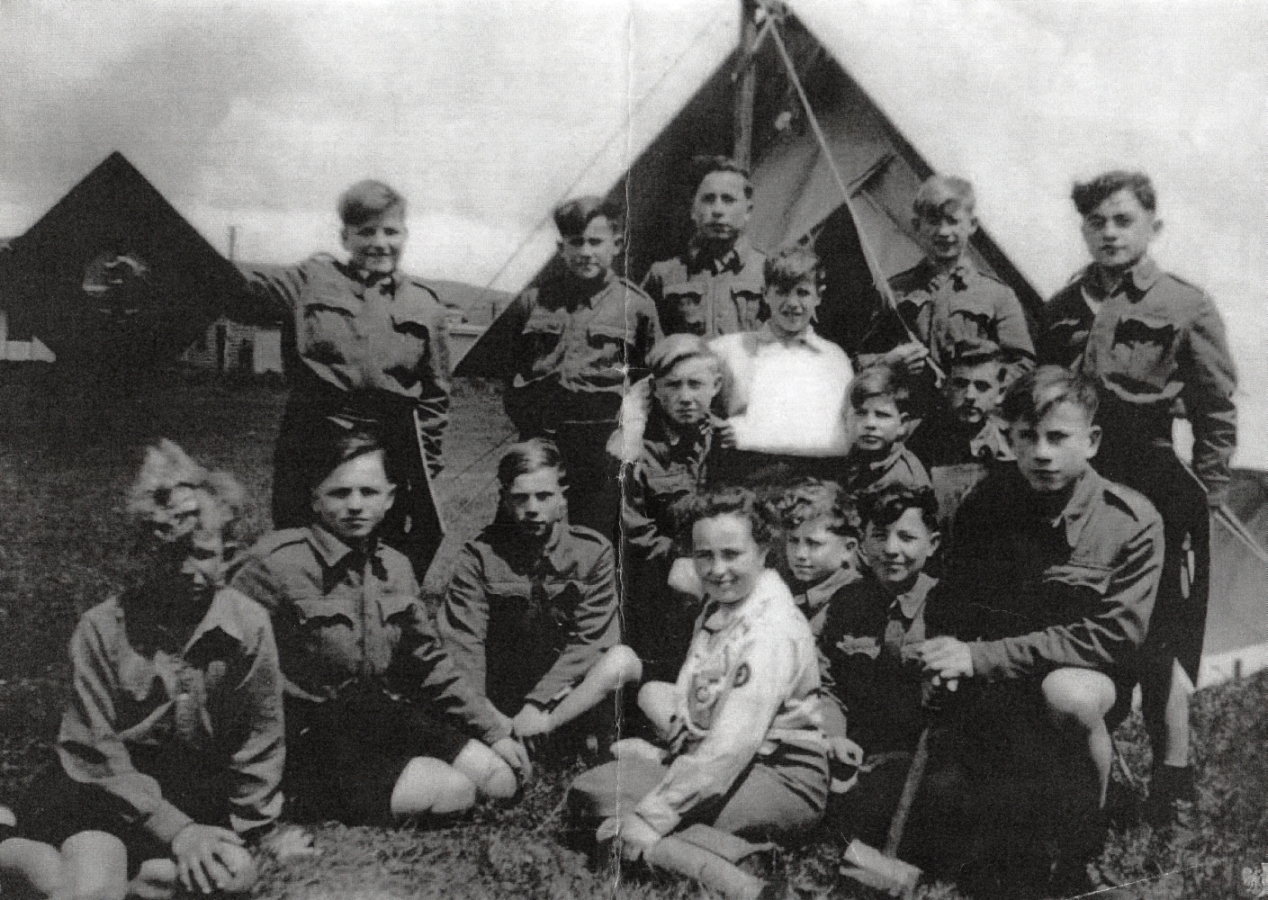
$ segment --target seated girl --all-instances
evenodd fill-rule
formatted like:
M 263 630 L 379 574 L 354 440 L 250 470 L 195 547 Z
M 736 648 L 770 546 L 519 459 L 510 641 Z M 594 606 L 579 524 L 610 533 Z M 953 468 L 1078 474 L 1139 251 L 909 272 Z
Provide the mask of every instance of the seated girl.
M 612 746 L 616 760 L 580 776 L 572 787 L 570 804 L 575 814 L 606 819 L 598 832 L 601 839 L 618 833 L 626 855 L 637 856 L 685 823 L 703 822 L 725 832 L 766 838 L 815 825 L 824 811 L 829 781 L 826 740 L 821 728 L 816 650 L 810 628 L 781 578 L 767 566 L 773 529 L 752 491 L 734 486 L 699 494 L 685 505 L 683 523 L 706 597 L 686 661 L 675 683 L 649 681 L 640 692 L 639 705 L 667 745 L 665 750 L 640 739 L 627 739 Z

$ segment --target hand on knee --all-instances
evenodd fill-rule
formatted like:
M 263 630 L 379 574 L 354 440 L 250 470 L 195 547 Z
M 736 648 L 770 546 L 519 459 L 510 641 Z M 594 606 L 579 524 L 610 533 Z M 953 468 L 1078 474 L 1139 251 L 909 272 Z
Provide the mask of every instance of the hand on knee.
M 395 785 L 390 801 L 391 813 L 400 818 L 427 815 L 446 815 L 470 809 L 476 802 L 476 785 L 468 776 L 440 760 L 428 757 L 417 757 L 409 761 Z

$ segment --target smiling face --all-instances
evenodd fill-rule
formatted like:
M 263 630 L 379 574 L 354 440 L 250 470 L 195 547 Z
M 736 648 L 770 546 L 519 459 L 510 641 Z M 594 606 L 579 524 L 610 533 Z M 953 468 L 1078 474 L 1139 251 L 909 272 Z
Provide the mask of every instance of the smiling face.
M 804 585 L 814 585 L 823 581 L 840 569 L 853 568 L 858 544 L 854 537 L 839 534 L 829 529 L 826 521 L 820 519 L 803 522 L 788 532 L 785 541 L 786 558 L 789 570 L 795 579 Z
M 1124 188 L 1110 195 L 1082 219 L 1081 233 L 1096 264 L 1107 270 L 1122 271 L 1134 265 L 1145 255 L 1152 240 L 1161 231 L 1162 222 L 1143 206 L 1131 190 Z
M 916 239 L 928 257 L 937 264 L 950 265 L 958 261 L 968 248 L 970 239 L 977 229 L 977 221 L 971 210 L 957 201 L 949 201 L 936 208 L 924 210 L 913 218 Z
M 390 209 L 358 225 L 344 225 L 341 231 L 341 240 L 350 257 L 349 261 L 352 266 L 372 274 L 390 274 L 396 271 L 408 234 L 404 221 L 403 212 L 399 209 Z
M 877 455 L 887 453 L 893 445 L 903 436 L 907 417 L 901 413 L 894 398 L 881 396 L 865 398 L 860 406 L 854 407 L 852 414 L 854 446 L 865 453 Z
M 676 425 L 686 428 L 695 428 L 708 417 L 710 405 L 721 387 L 721 377 L 715 361 L 700 356 L 679 361 L 667 374 L 656 377 L 653 384 L 653 393 L 655 400 L 666 417 Z
M 1032 489 L 1042 495 L 1060 494 L 1070 489 L 1076 480 L 1088 470 L 1099 446 L 1100 427 L 1090 424 L 1088 412 L 1075 402 L 1063 401 L 1056 404 L 1037 422 L 1023 418 L 1009 423 L 1009 441 L 1016 456 L 1019 470 Z
M 698 520 L 692 527 L 693 562 L 697 573 L 703 583 L 706 598 L 726 604 L 735 604 L 747 598 L 765 567 L 766 550 L 755 541 L 749 520 L 740 514 L 727 513 L 718 516 Z
M 770 323 L 776 332 L 789 337 L 802 335 L 810 325 L 821 298 L 817 284 L 813 278 L 804 278 L 790 287 L 776 284 L 768 284 L 765 290 L 764 299 L 770 311 Z
M 394 500 L 394 488 L 388 480 L 381 451 L 359 455 L 339 465 L 315 488 L 313 496 L 313 510 L 324 527 L 345 542 L 356 544 L 366 542 L 382 522 Z
M 958 422 L 966 427 L 977 428 L 983 424 L 988 416 L 995 412 L 1002 401 L 1003 391 L 1000 362 L 990 361 L 974 365 L 957 365 L 952 367 L 947 383 L 947 397 L 949 408 Z
M 580 235 L 570 235 L 560 240 L 560 252 L 570 273 L 581 280 L 590 281 L 603 277 L 611 268 L 614 260 L 622 248 L 622 237 L 615 231 L 608 217 L 600 215 L 590 220 Z
M 937 550 L 941 535 L 930 530 L 924 521 L 920 509 L 913 507 L 905 510 L 899 518 L 887 526 L 869 522 L 864 533 L 863 552 L 875 577 L 884 584 L 892 588 L 905 589 L 923 569 L 930 556 Z
M 753 203 L 745 194 L 746 180 L 740 173 L 719 170 L 705 176 L 698 187 L 692 203 L 691 216 L 698 235 L 705 240 L 722 244 L 733 244 L 744 231 L 751 215 Z
M 560 484 L 560 472 L 552 467 L 543 467 L 534 471 L 517 476 L 508 488 L 503 490 L 503 502 L 507 511 L 522 533 L 536 540 L 547 540 L 568 511 L 564 487 Z

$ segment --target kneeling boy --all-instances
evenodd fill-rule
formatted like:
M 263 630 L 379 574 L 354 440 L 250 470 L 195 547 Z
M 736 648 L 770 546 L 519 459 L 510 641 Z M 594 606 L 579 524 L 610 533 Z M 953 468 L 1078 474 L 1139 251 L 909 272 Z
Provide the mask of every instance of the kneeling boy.
M 74 690 L 56 743 L 60 765 L 38 780 L 18 812 L 19 836 L 0 843 L 0 889 L 4 895 L 121 898 L 128 892 L 163 897 L 186 891 L 244 893 L 255 883 L 256 866 L 247 844 L 274 824 L 282 805 L 283 736 L 281 682 L 274 639 L 264 610 L 223 583 L 226 549 L 242 505 L 242 489 L 226 474 L 206 471 L 169 440 L 148 451 L 128 506 L 145 528 L 141 543 L 148 567 L 134 586 L 83 614 L 70 643 Z
M 559 449 L 549 441 L 536 439 L 513 445 L 500 462 L 501 504 L 495 521 L 462 549 L 439 618 L 440 632 L 457 665 L 475 687 L 512 719 L 515 736 L 525 740 L 547 735 L 594 708 L 624 684 L 641 678 L 641 664 L 632 650 L 621 644 L 613 549 L 607 539 L 591 529 L 567 522 L 566 475 Z
M 458 812 L 474 805 L 478 793 L 505 800 L 518 790 L 513 767 L 527 774 L 528 762 L 522 746 L 511 737 L 511 722 L 488 703 L 451 662 L 433 629 L 408 559 L 380 539 L 380 529 L 395 497 L 382 448 L 371 436 L 353 434 L 313 451 L 323 457 L 324 476 L 313 492 L 314 526 L 278 531 L 261 539 L 236 577 L 233 585 L 262 603 L 272 616 L 285 679 L 288 738 L 287 792 L 306 815 L 327 815 L 354 823 L 383 823 L 398 819 Z M 473 732 L 493 747 L 468 736 Z

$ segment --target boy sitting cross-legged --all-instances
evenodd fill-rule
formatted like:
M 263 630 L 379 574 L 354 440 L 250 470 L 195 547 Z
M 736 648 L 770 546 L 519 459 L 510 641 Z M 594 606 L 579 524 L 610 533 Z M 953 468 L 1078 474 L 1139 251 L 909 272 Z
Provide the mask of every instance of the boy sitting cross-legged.
M 498 712 L 452 662 L 435 633 L 408 559 L 382 541 L 381 528 L 396 495 L 381 445 L 369 435 L 353 433 L 313 451 L 325 474 L 311 495 L 316 522 L 308 527 L 282 530 L 262 538 L 235 577 L 234 585 L 270 610 L 285 678 L 288 738 L 287 793 L 306 815 L 324 815 L 360 825 L 456 813 L 472 806 L 479 794 L 506 800 L 517 792 L 516 769 L 526 778 L 529 763 L 523 746 L 513 739 L 510 719 Z
M 229 475 L 204 469 L 169 440 L 149 449 L 127 506 L 142 526 L 141 571 L 132 588 L 90 609 L 80 620 L 70 643 L 73 689 L 57 740 L 58 763 L 37 781 L 17 811 L 18 835 L 0 843 L 0 895 L 73 898 L 171 897 L 180 890 L 199 893 L 246 893 L 256 881 L 256 866 L 250 843 L 272 827 L 282 807 L 280 785 L 284 758 L 281 685 L 276 646 L 266 613 L 241 593 L 223 586 L 227 552 L 242 505 L 242 490 Z

